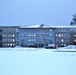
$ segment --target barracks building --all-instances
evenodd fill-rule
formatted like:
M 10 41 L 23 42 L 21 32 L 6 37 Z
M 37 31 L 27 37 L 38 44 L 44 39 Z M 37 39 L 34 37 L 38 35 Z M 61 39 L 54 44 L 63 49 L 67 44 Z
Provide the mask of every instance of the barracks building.
M 40 47 L 44 47 L 50 44 L 54 44 L 59 47 L 63 47 L 69 45 L 76 45 L 76 26 L 49 26 L 42 24 L 41 25 L 37 25 L 25 26 L 0 26 L 0 47 L 13 47 L 17 46 L 26 47 L 35 46 Z

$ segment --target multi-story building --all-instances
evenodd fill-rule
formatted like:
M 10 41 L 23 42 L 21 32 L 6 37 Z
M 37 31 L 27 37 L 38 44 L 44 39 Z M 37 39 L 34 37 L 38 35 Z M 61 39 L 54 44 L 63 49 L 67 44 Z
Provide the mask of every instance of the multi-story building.
M 19 46 L 29 46 L 33 45 L 34 46 L 42 47 L 52 43 L 56 44 L 55 43 L 55 28 L 49 28 L 45 26 L 43 27 L 20 27 L 19 30 Z
M 25 47 L 29 46 L 30 48 L 30 46 L 43 47 L 47 46 L 48 44 L 52 44 L 52 43 L 57 45 L 55 46 L 64 47 L 62 46 L 72 45 L 76 45 L 76 26 L 48 26 L 41 24 L 42 25 L 27 26 L 0 26 L 0 47 L 10 47 L 21 46 Z

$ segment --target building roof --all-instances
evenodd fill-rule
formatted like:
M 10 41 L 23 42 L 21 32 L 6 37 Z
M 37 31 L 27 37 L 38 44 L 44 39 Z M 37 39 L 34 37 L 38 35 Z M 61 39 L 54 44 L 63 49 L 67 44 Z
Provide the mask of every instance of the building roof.
M 76 26 L 52 26 L 41 24 L 42 25 L 37 24 L 39 25 L 32 25 L 24 26 L 20 26 L 20 28 L 76 28 Z
M 22 26 L 19 28 L 46 28 L 50 27 L 50 26 L 42 24 L 41 25 L 37 24 L 39 25 L 34 25 Z

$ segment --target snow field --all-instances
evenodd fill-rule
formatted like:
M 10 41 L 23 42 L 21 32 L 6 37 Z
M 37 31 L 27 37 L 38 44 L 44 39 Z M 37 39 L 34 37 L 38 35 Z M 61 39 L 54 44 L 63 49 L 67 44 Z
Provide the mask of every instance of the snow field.
M 20 47 L 18 51 L 16 47 L 13 51 L 12 48 L 8 48 L 8 50 L 4 48 L 3 50 L 0 49 L 1 50 L 0 53 L 0 75 L 76 75 L 76 52 L 53 52 L 50 50 L 49 49 L 45 50 L 41 48 L 41 50 L 38 49 L 37 51 L 37 48 L 35 52 L 35 49 L 31 48 L 31 49 L 28 48 L 24 50 L 22 49 L 23 51 L 20 50 Z

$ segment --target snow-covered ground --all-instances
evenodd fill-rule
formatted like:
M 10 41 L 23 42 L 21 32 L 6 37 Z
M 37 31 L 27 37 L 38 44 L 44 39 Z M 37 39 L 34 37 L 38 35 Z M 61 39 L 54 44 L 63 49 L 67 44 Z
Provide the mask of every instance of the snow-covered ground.
M 0 48 L 0 75 L 76 75 L 76 52 L 53 52 L 53 50 L 52 49 L 36 48 Z M 54 50 L 56 50 L 55 48 Z
M 67 45 L 69 46 L 58 48 L 54 51 L 61 52 L 76 52 L 76 46 L 74 45 Z

